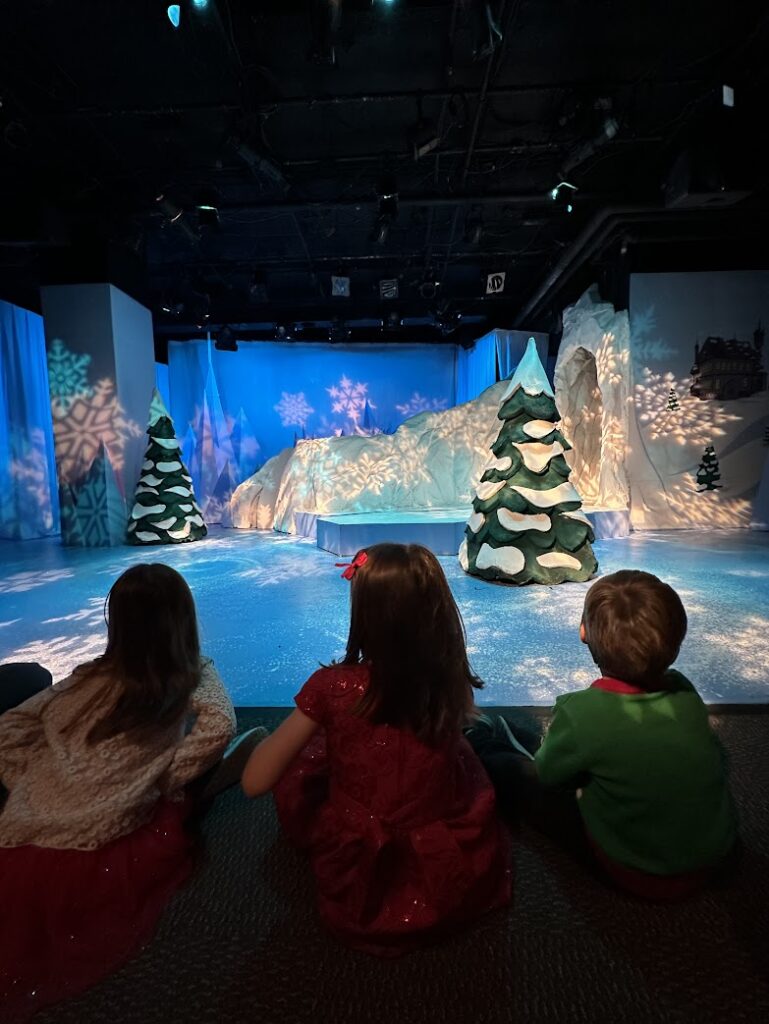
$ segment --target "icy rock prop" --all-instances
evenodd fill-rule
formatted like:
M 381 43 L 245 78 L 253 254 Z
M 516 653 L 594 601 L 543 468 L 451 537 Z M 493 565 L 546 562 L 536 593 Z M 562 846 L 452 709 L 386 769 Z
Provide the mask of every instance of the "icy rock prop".
M 572 306 L 563 311 L 563 332 L 554 374 L 556 402 L 561 413 L 561 430 L 574 449 L 569 458 L 575 485 L 589 509 L 618 510 L 629 507 L 627 460 L 629 430 L 630 364 L 630 331 L 627 311 L 616 312 L 612 305 L 601 300 L 595 288 L 591 288 Z
M 469 504 L 488 457 L 488 450 L 496 434 L 494 418 L 506 381 L 492 386 L 475 400 L 446 410 L 421 412 L 403 423 L 393 434 L 339 436 L 299 440 L 295 448 L 284 451 L 236 489 L 229 506 L 233 525 L 243 528 L 272 529 L 291 534 L 300 532 L 307 513 L 325 515 L 340 513 L 463 508 Z
M 207 531 L 201 512 L 196 502 L 192 480 L 184 464 L 172 421 L 156 388 L 153 395 L 147 432 L 150 439 L 135 493 L 135 499 L 127 527 L 127 541 L 139 545 L 178 543 L 203 539 Z
M 570 469 L 563 455 L 571 447 L 555 425 L 560 420 L 554 397 L 532 338 L 524 356 L 502 395 L 498 415 L 504 424 L 491 448 L 492 455 L 479 483 L 459 556 L 462 569 L 487 580 L 519 584 L 534 582 L 547 584 L 587 580 L 598 571 L 591 545 L 593 529 L 581 509 L 581 498 L 569 480 Z

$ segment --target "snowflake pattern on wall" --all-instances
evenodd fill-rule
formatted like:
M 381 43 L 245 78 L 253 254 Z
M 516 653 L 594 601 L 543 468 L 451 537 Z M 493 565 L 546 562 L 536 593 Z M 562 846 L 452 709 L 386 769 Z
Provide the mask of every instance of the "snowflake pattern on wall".
M 679 380 L 671 373 L 656 373 L 646 366 L 642 372 L 643 383 L 635 386 L 634 404 L 637 411 L 639 425 L 652 441 L 668 441 L 672 439 L 681 446 L 688 444 L 702 446 L 712 443 L 713 438 L 726 435 L 725 425 L 740 420 L 740 416 L 728 412 L 715 401 L 703 402 L 689 393 L 690 380 Z M 679 396 L 677 409 L 668 409 L 671 387 Z
M 97 454 L 101 443 L 108 449 L 114 470 L 122 470 L 124 446 L 129 438 L 140 436 L 143 432 L 139 425 L 126 417 L 125 413 L 115 394 L 113 381 L 107 378 L 97 381 L 90 397 L 78 396 L 73 400 L 65 415 L 55 417 L 53 426 L 59 477 L 61 483 L 71 483 L 81 478 L 87 471 Z
M 410 417 L 425 411 L 440 411 L 445 410 L 448 403 L 447 399 L 428 398 L 415 391 L 409 399 L 404 404 L 396 404 L 396 409 L 405 417 Z
M 344 375 L 340 379 L 339 384 L 326 389 L 332 401 L 332 412 L 341 413 L 354 422 L 357 423 L 363 413 L 367 400 L 371 410 L 377 408 L 368 396 L 368 383 L 354 382 Z
M 47 354 L 48 374 L 53 416 L 64 416 L 77 398 L 89 398 L 93 392 L 87 383 L 88 367 L 91 361 L 91 356 L 87 354 L 78 355 L 68 350 L 62 339 L 54 339 Z
M 279 414 L 282 426 L 298 426 L 304 428 L 310 415 L 315 411 L 306 400 L 304 392 L 290 393 L 282 391 L 280 400 L 273 408 Z

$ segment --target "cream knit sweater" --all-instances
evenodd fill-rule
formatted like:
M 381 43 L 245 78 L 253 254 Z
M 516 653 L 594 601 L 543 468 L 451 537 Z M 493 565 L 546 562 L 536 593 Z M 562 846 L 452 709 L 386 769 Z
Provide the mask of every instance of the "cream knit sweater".
M 0 716 L 0 782 L 10 791 L 0 813 L 0 847 L 10 847 L 28 844 L 65 849 L 96 849 L 148 822 L 160 798 L 181 799 L 184 787 L 217 762 L 236 730 L 234 710 L 211 660 L 203 659 L 201 681 L 189 700 L 188 717 L 135 743 L 122 734 L 90 745 L 85 741 L 90 730 L 112 705 L 103 695 L 110 682 L 101 676 L 77 684 L 72 676 Z

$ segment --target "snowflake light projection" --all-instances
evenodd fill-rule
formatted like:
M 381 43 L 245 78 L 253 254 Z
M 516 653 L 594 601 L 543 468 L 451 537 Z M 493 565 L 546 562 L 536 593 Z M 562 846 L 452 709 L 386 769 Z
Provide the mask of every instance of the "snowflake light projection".
M 409 399 L 404 404 L 396 404 L 396 409 L 405 417 L 410 417 L 425 411 L 438 411 L 445 410 L 448 403 L 447 399 L 428 398 L 415 391 Z
M 85 474 L 96 456 L 102 442 L 108 450 L 114 469 L 119 471 L 124 465 L 124 449 L 128 438 L 141 436 L 143 431 L 137 423 L 127 418 L 124 411 L 115 394 L 113 380 L 105 378 L 97 382 L 90 395 L 75 397 L 64 414 L 54 416 L 53 428 L 59 477 L 61 483 L 73 483 Z
M 332 412 L 341 413 L 355 423 L 362 417 L 367 400 L 370 409 L 377 408 L 368 396 L 368 383 L 353 382 L 344 375 L 340 379 L 339 384 L 326 389 L 332 401 Z
M 77 355 L 69 350 L 61 339 L 54 339 L 47 355 L 49 386 L 53 416 L 65 415 L 76 398 L 89 398 L 93 393 L 87 382 L 88 367 L 91 361 L 91 356 L 87 354 Z
M 363 490 L 370 492 L 376 495 L 381 495 L 386 486 L 395 482 L 397 475 L 397 460 L 390 454 L 378 459 L 365 451 L 356 462 L 349 466 L 347 476 L 350 487 L 350 497 L 354 497 Z
M 281 399 L 273 408 L 279 414 L 282 426 L 298 426 L 304 428 L 310 415 L 315 411 L 306 400 L 304 392 L 290 393 L 283 391 L 281 395 Z
M 726 424 L 740 420 L 740 416 L 725 411 L 723 407 L 714 401 L 703 402 L 689 393 L 690 380 L 678 380 L 672 373 L 656 373 L 646 366 L 642 371 L 643 383 L 636 384 L 634 402 L 639 424 L 652 441 L 673 441 L 682 446 L 689 444 L 699 447 L 711 443 L 714 437 L 724 436 L 727 432 L 724 428 Z M 679 396 L 677 409 L 668 408 L 671 387 Z
M 0 496 L 0 536 L 12 539 L 23 539 L 54 531 L 54 521 L 51 494 L 55 494 L 56 482 L 47 458 L 45 436 L 42 429 L 35 427 L 25 437 L 21 431 L 12 431 L 11 451 L 19 454 L 11 460 L 8 470 L 12 485 L 9 493 Z

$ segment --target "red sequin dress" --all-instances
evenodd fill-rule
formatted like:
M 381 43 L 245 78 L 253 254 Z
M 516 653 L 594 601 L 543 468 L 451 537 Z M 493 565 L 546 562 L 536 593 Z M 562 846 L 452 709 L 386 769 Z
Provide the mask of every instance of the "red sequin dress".
M 511 860 L 508 834 L 496 815 L 493 789 L 478 758 L 461 735 L 439 747 L 428 746 L 406 729 L 372 724 L 352 712 L 368 685 L 367 666 L 336 666 L 315 672 L 296 697 L 297 707 L 324 728 L 299 755 L 274 792 L 282 827 L 292 841 L 308 850 L 316 880 L 319 911 L 328 928 L 347 944 L 376 955 L 393 956 L 430 941 L 509 901 L 511 888 Z

